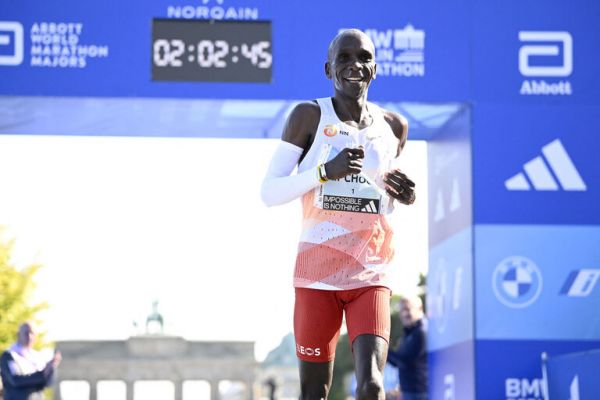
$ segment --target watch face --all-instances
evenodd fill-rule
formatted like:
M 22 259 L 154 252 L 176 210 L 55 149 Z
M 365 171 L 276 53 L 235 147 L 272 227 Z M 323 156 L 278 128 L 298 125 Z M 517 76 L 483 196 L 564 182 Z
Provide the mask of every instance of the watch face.
M 199 20 L 154 19 L 152 29 L 152 80 L 157 81 L 194 81 L 217 82 L 270 82 L 272 77 L 271 21 L 221 21 Z

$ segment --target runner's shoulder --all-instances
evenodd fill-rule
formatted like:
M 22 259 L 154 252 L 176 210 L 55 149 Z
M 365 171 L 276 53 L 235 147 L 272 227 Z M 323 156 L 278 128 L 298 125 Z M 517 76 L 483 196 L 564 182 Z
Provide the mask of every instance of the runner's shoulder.
M 321 113 L 319 105 L 315 102 L 308 101 L 299 103 L 293 107 L 287 119 L 282 139 L 305 149 L 309 146 L 312 141 L 312 137 L 317 129 L 319 124 Z
M 382 108 L 381 110 L 384 118 L 391 128 L 395 135 L 399 140 L 404 141 L 407 139 L 408 131 L 408 120 L 402 115 L 394 111 L 388 110 Z
M 320 120 L 321 112 L 320 107 L 316 101 L 305 101 L 299 103 L 295 105 L 290 114 L 290 119 L 299 119 L 307 123 L 312 122 L 317 122 Z

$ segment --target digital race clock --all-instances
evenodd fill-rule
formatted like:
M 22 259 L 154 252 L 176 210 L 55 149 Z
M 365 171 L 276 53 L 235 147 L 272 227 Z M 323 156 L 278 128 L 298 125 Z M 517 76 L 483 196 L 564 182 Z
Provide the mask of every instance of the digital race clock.
M 154 19 L 152 26 L 152 79 L 156 81 L 196 81 L 219 82 L 270 82 L 272 73 L 271 21 L 231 21 Z

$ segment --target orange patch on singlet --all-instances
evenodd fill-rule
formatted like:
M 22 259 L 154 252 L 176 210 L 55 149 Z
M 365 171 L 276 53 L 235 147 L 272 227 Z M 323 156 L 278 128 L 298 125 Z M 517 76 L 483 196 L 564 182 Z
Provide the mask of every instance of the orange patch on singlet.
M 329 137 L 333 137 L 334 136 L 338 133 L 338 129 L 336 125 L 326 125 L 324 129 L 324 134 Z

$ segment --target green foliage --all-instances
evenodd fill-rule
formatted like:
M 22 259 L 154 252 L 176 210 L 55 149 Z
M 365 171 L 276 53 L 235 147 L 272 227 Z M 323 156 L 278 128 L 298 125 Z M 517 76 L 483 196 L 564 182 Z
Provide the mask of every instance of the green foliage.
M 48 307 L 45 303 L 34 304 L 30 304 L 32 294 L 35 288 L 34 277 L 41 267 L 38 263 L 19 269 L 14 266 L 11 261 L 11 253 L 14 242 L 14 240 L 5 241 L 1 236 L 2 232 L 0 229 L 0 351 L 5 349 L 15 342 L 18 329 L 21 323 L 28 321 L 33 321 L 37 326 L 39 321 L 35 318 L 39 311 Z M 38 336 L 36 343 L 37 347 L 42 345 L 44 341 L 41 332 L 37 332 Z

